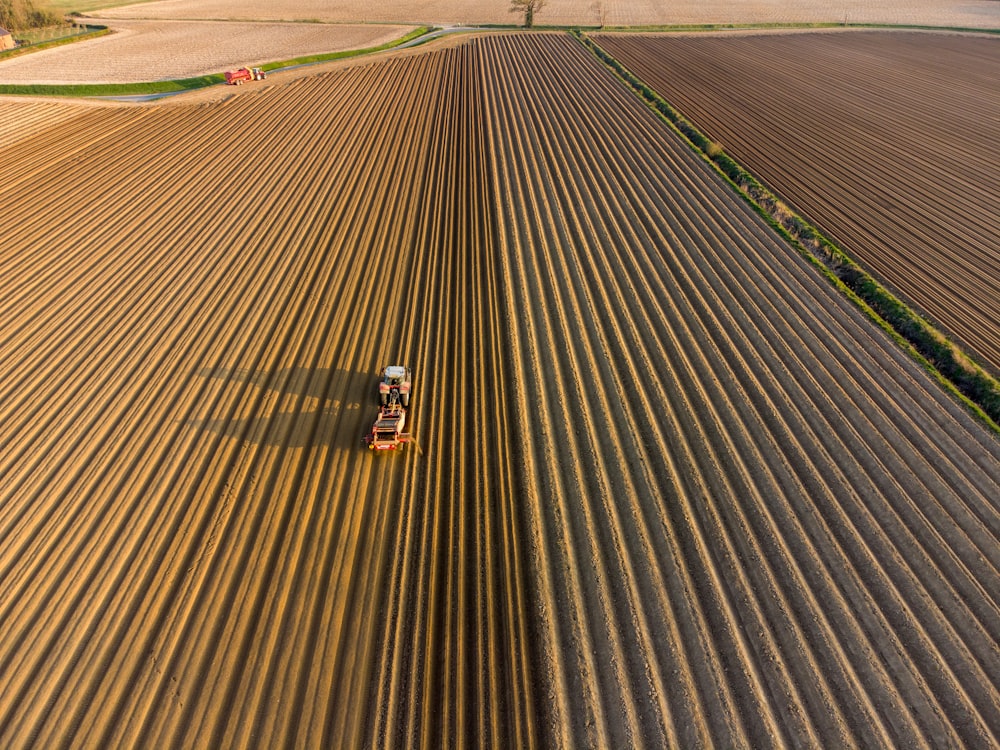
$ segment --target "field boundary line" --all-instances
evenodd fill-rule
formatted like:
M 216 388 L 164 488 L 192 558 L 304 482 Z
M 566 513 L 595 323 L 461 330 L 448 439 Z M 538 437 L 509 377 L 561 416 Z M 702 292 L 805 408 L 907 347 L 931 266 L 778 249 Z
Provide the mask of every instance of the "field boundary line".
M 1000 35 L 1000 29 L 953 26 L 938 26 L 914 24 L 895 24 L 827 21 L 822 22 L 730 23 L 675 24 L 640 26 L 583 26 L 575 27 L 571 30 L 595 33 L 619 33 L 642 34 L 677 32 L 756 31 L 802 31 L 835 29 L 854 30 L 885 30 L 908 31 L 955 32 L 996 35 Z
M 733 187 L 740 197 L 786 241 L 861 311 L 881 328 L 939 384 L 996 434 L 1000 435 L 1000 383 L 956 343 L 890 291 L 846 252 L 785 203 L 750 172 L 726 154 L 721 146 L 708 138 L 665 99 L 616 58 L 578 29 L 571 34 L 617 77 L 625 83 L 677 134 Z

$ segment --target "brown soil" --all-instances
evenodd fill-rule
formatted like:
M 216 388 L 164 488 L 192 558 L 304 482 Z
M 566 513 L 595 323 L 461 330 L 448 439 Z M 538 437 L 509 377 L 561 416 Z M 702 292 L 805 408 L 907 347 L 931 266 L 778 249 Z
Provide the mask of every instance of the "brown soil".
M 385 25 L 342 25 L 307 23 L 278 23 L 148 20 L 112 20 L 105 23 L 114 30 L 111 34 L 14 58 L 0 62 L 0 82 L 11 84 L 129 83 L 190 78 L 244 66 L 286 61 L 311 55 L 375 47 L 403 37 L 413 27 Z M 92 19 L 96 23 L 104 23 L 103 19 Z
M 758 0 L 734 3 L 729 0 L 570 0 L 548 0 L 536 18 L 538 24 L 559 25 L 618 26 L 726 23 L 856 23 L 913 24 L 955 27 L 1000 28 L 1000 8 L 993 0 L 882 0 L 876 4 L 867 0 L 840 0 L 834 4 L 823 0 Z M 362 4 L 352 0 L 252 0 L 235 4 L 228 0 L 168 0 L 161 2 L 146 2 L 101 11 L 104 16 L 118 18 L 269 20 L 317 19 L 337 23 L 372 22 L 442 24 L 518 24 L 522 19 L 508 11 L 510 3 L 503 0 L 389 0 Z
M 512 34 L 292 80 L 219 102 L 89 108 L 0 147 L 0 321 L 0 746 L 614 747 L 989 746 L 999 742 L 1000 445 L 778 239 L 693 154 L 568 36 Z M 360 440 L 375 414 L 374 372 L 389 360 L 415 368 L 414 445 L 399 455 L 373 456 Z
M 745 36 L 724 38 L 600 36 L 598 41 L 656 89 L 708 135 L 797 208 L 853 256 L 965 342 L 994 372 L 1000 372 L 1000 209 L 996 187 L 1000 164 L 1000 133 L 984 124 L 1000 122 L 1000 97 L 994 82 L 1000 79 L 1000 39 L 968 35 L 868 32 L 829 35 Z

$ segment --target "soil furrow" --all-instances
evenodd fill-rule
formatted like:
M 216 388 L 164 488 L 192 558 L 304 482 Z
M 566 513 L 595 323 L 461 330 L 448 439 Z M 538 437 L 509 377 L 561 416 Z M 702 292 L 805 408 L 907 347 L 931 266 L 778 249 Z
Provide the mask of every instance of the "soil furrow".
M 39 109 L 1 149 L 19 171 L 15 188 L 0 187 L 6 236 L 0 258 L 0 681 L 0 745 L 557 747 L 768 746 L 989 746 L 999 741 L 996 585 L 1000 582 L 1000 444 L 739 200 L 709 166 L 568 35 L 499 33 L 466 38 L 243 89 L 222 101 Z M 401 453 L 373 455 L 360 440 L 376 414 L 375 373 L 395 362 L 413 367 L 412 441 Z M 945 230 L 977 253 L 991 252 L 980 223 L 957 224 L 937 209 L 907 219 L 922 239 Z M 947 180 L 948 166 L 924 156 L 903 177 Z M 907 217 L 910 187 L 864 209 Z M 871 140 L 860 158 L 905 152 L 910 144 Z M 949 66 L 935 65 L 926 85 L 938 96 L 948 89 Z M 884 173 L 857 179 L 862 193 L 887 187 Z M 939 152 L 959 160 L 966 149 L 958 140 Z M 845 162 L 830 177 L 846 184 L 854 167 Z
M 1000 150 L 978 127 L 964 128 L 962 124 L 996 120 L 996 98 L 980 76 L 998 66 L 995 39 L 891 32 L 721 39 L 599 37 L 603 44 L 662 93 L 821 228 L 978 353 L 988 365 L 997 368 L 997 276 L 996 213 L 987 188 L 1000 162 Z M 901 75 L 907 77 L 907 87 L 894 85 Z M 756 67 L 743 64 L 750 59 L 767 63 Z

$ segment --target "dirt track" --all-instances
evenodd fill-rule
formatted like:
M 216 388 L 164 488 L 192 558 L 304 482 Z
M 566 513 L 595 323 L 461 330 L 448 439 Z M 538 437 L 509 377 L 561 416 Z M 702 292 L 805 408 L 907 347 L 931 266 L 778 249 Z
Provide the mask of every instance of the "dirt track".
M 267 745 L 695 746 L 994 745 L 999 741 L 1000 446 L 782 244 L 629 94 L 566 36 L 503 36 L 249 91 L 219 104 L 93 108 L 0 148 L 13 179 L 0 185 L 0 362 L 0 744 L 192 746 Z M 417 452 L 372 457 L 359 442 L 374 413 L 373 371 L 395 358 L 415 366 Z M 232 132 L 257 134 L 249 149 L 232 148 Z
M 995 83 L 1000 79 L 1000 40 L 953 34 L 865 33 L 734 36 L 724 38 L 601 36 L 597 40 L 733 155 L 800 210 L 845 249 L 961 339 L 996 372 L 1000 372 L 1000 203 L 996 190 L 1000 163 L 1000 132 L 990 124 L 1000 122 L 1000 100 Z

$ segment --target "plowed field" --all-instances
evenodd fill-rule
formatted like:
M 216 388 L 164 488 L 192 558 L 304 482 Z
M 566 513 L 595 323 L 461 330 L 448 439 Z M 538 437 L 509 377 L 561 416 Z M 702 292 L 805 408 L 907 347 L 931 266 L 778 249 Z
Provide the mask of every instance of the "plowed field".
M 53 84 L 126 83 L 180 79 L 215 73 L 243 66 L 290 60 L 311 55 L 379 46 L 404 36 L 411 29 L 405 26 L 373 25 L 340 25 L 309 23 L 196 22 L 170 21 L 119 20 L 106 22 L 114 32 L 97 38 L 0 61 L 0 84 Z M 91 23 L 106 23 L 101 19 L 93 19 Z
M 1000 373 L 1000 200 L 996 186 L 1000 165 L 1000 39 L 958 35 L 900 33 L 849 33 L 711 38 L 600 36 L 598 42 L 657 90 L 713 139 L 805 214 L 836 242 L 959 338 L 987 364 Z
M 0 227 L 0 745 L 550 747 L 996 745 L 999 739 L 1000 445 L 782 243 L 633 96 L 566 35 L 495 36 L 242 92 L 224 102 L 91 108 L 0 147 Z M 374 371 L 391 359 L 414 367 L 413 445 L 400 455 L 372 456 L 359 441 L 374 415 Z
M 744 0 L 738 3 L 722 0 L 547 0 L 536 19 L 539 24 L 560 25 L 614 26 L 730 23 L 832 23 L 913 24 L 953 27 L 1000 28 L 1000 6 L 993 0 L 841 0 L 833 4 L 824 0 Z M 511 24 L 520 22 L 518 16 L 507 11 L 511 3 L 500 0 L 386 0 L 362 4 L 352 0 L 246 0 L 237 4 L 227 0 L 162 0 L 106 9 L 100 14 L 109 18 L 215 19 L 270 20 L 317 19 L 341 23 L 376 22 L 436 24 L 444 23 Z

